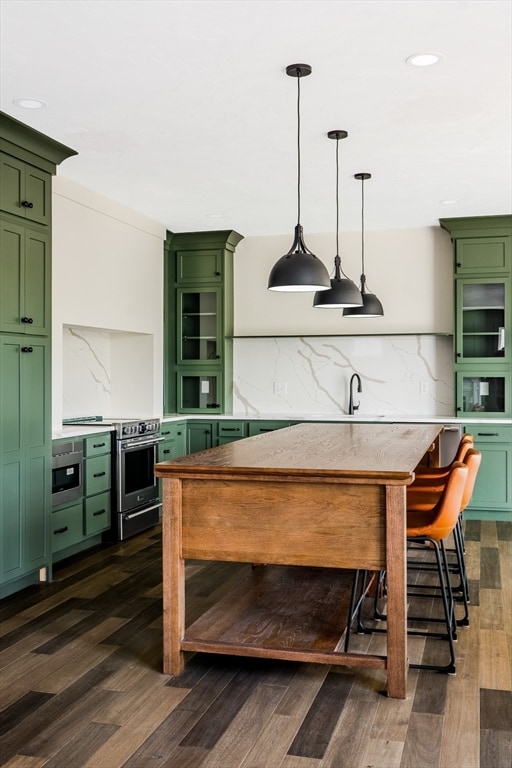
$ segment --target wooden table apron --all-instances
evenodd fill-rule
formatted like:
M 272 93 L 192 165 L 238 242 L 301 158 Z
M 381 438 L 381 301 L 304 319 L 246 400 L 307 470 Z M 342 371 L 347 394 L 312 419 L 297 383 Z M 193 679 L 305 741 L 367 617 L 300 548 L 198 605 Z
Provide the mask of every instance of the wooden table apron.
M 414 479 L 414 469 L 442 429 L 431 425 L 405 425 L 301 424 L 156 465 L 155 474 L 163 479 L 163 673 L 178 675 L 184 670 L 184 650 L 195 650 L 387 669 L 387 690 L 390 697 L 406 698 L 407 673 L 406 587 L 406 486 Z M 388 581 L 387 656 L 301 649 L 271 648 L 198 641 L 187 635 L 185 624 L 185 559 L 213 560 L 333 568 L 387 569 Z

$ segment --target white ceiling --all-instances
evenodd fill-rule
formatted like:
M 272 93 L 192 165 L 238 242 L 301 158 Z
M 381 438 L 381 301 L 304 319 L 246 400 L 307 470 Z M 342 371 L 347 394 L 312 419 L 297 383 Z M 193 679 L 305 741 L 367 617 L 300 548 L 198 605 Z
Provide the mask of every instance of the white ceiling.
M 511 149 L 512 3 L 508 0 L 226 0 L 0 0 L 1 58 L 1 110 L 79 151 L 79 155 L 62 163 L 59 174 L 122 203 L 178 231 L 236 228 L 242 235 L 291 234 L 296 220 L 296 114 L 297 80 L 285 74 L 286 65 L 305 62 L 313 67 L 312 75 L 301 80 L 302 225 L 307 232 L 333 232 L 335 225 L 335 142 L 326 138 L 327 130 L 345 129 L 350 137 L 340 143 L 340 230 L 359 230 L 361 185 L 352 175 L 363 170 L 373 174 L 365 187 L 365 224 L 367 229 L 436 226 L 440 217 L 505 214 L 512 210 Z M 442 61 L 432 67 L 411 67 L 404 62 L 410 54 L 427 51 L 443 53 Z M 40 111 L 21 109 L 12 103 L 18 97 L 42 98 L 48 105 Z

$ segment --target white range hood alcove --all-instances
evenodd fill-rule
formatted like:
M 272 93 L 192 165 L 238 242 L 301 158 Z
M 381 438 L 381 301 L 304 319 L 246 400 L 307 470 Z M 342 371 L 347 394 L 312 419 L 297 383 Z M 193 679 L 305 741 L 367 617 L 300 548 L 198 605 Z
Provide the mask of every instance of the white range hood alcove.
M 63 367 L 63 419 L 93 415 L 140 418 L 153 415 L 153 359 L 154 337 L 150 334 L 143 334 L 107 329 L 63 326 L 63 347 L 62 351 Z

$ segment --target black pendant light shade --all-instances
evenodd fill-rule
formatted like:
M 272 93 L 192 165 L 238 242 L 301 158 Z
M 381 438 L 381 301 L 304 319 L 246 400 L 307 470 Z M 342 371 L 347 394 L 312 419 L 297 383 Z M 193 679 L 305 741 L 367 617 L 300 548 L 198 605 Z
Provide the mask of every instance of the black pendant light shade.
M 364 181 L 371 178 L 371 173 L 359 173 L 354 175 L 354 178 L 361 181 L 361 218 L 362 222 L 361 231 L 361 243 L 362 273 L 360 279 L 360 287 L 363 304 L 359 307 L 347 308 L 343 310 L 343 316 L 364 318 L 381 317 L 384 315 L 383 307 L 376 295 L 367 290 L 364 261 Z
M 297 185 L 297 225 L 295 226 L 294 239 L 290 250 L 276 262 L 269 275 L 268 290 L 288 292 L 325 291 L 330 288 L 329 274 L 324 264 L 306 246 L 303 237 L 303 231 L 300 221 L 300 78 L 311 74 L 311 67 L 306 64 L 293 64 L 286 68 L 287 75 L 297 78 L 297 152 L 298 162 Z
M 329 139 L 336 139 L 336 242 L 335 271 L 334 276 L 330 281 L 330 289 L 326 291 L 320 291 L 315 294 L 313 305 L 316 308 L 330 308 L 362 307 L 362 301 L 361 293 L 353 281 L 348 278 L 341 268 L 341 259 L 339 255 L 339 140 L 348 137 L 347 131 L 341 130 L 329 131 L 327 135 Z

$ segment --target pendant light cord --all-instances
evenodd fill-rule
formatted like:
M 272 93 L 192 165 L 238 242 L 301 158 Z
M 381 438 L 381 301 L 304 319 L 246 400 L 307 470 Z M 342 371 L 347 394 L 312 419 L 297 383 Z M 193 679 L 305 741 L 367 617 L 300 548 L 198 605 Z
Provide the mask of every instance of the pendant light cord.
M 361 181 L 361 241 L 361 250 L 362 272 L 363 277 L 365 273 L 364 260 L 364 178 Z
M 301 201 L 300 197 L 301 175 L 300 141 L 300 80 L 301 76 L 299 68 L 297 70 L 297 226 L 300 226 Z
M 336 257 L 339 257 L 339 140 L 337 137 L 336 142 Z

